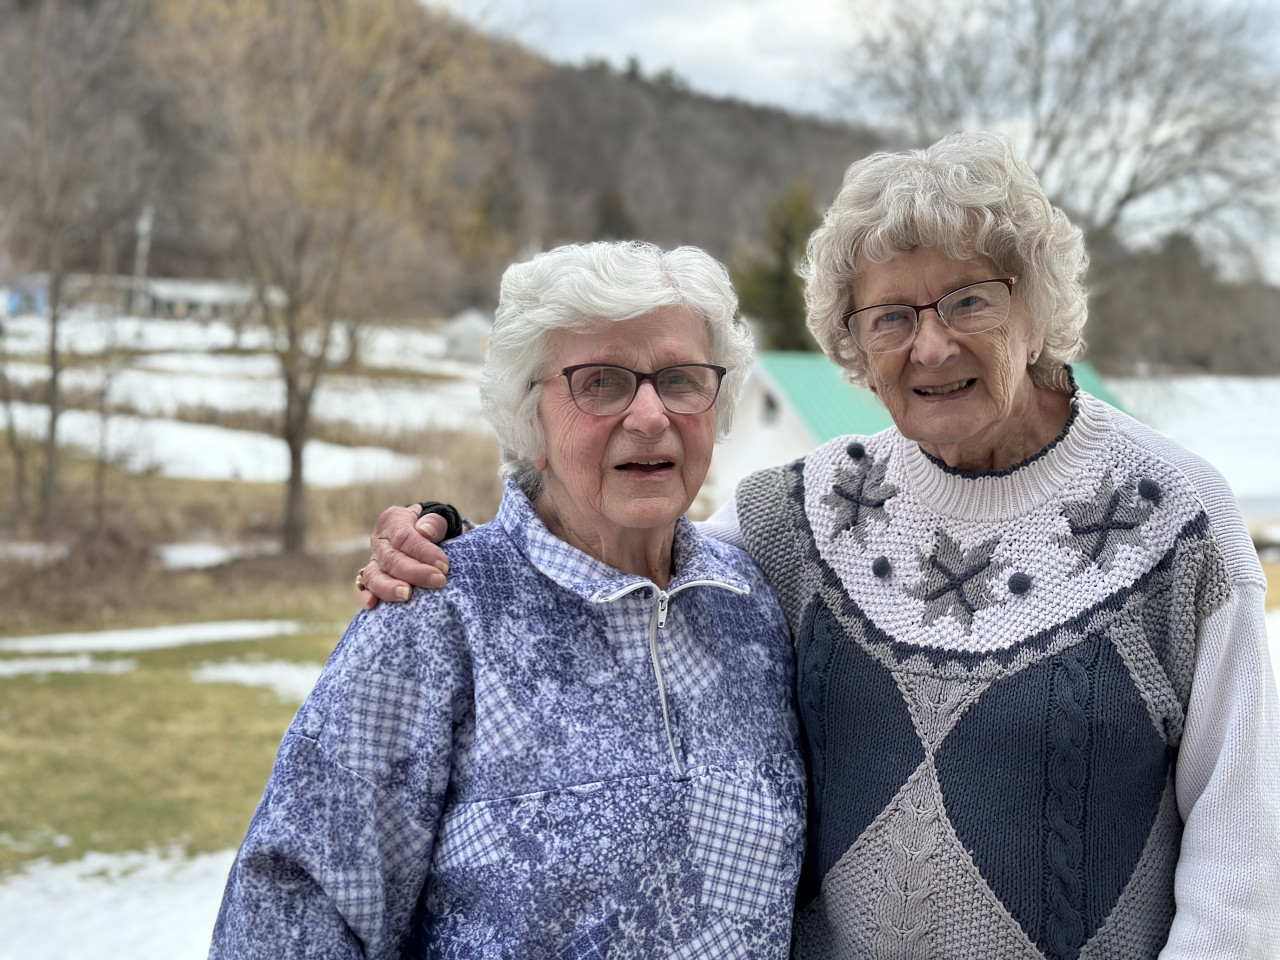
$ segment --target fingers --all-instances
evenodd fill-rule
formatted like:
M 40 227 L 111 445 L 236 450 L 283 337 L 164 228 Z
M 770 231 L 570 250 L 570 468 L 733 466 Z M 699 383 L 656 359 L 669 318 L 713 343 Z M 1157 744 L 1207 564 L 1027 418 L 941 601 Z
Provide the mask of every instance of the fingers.
M 390 507 L 382 513 L 371 541 L 372 555 L 371 564 L 366 568 L 365 585 L 381 600 L 408 600 L 411 585 L 435 590 L 444 587 L 449 563 L 442 550 L 416 529 L 417 508 Z M 434 529 L 434 524 L 427 522 L 428 530 Z
M 415 524 L 415 529 L 433 543 L 438 545 L 445 537 L 448 530 L 448 524 L 445 518 L 435 513 L 429 513 L 420 517 Z
M 416 585 L 425 586 L 406 574 L 414 572 L 420 564 L 435 567 L 441 574 L 447 574 L 449 563 L 444 551 L 428 538 L 433 533 L 440 537 L 447 528 L 442 517 L 432 514 L 419 519 L 416 508 L 390 507 L 381 514 L 372 538 L 373 558 L 384 572 L 391 573 Z M 415 523 L 424 528 L 426 532 L 421 532 Z
M 408 600 L 411 594 L 411 585 L 382 571 L 376 562 L 371 560 L 365 568 L 363 577 L 365 588 L 361 593 L 361 602 L 367 604 L 366 609 L 371 609 L 380 601 L 399 602 Z M 433 568 L 426 568 L 433 572 L 436 579 L 433 583 L 421 585 L 436 588 L 444 586 L 445 578 Z
M 354 584 L 357 590 L 359 599 L 358 601 L 360 609 L 367 610 L 372 610 L 379 604 L 380 598 L 369 589 L 369 578 L 379 570 L 372 560 L 357 572 Z M 391 591 L 394 595 L 394 586 Z

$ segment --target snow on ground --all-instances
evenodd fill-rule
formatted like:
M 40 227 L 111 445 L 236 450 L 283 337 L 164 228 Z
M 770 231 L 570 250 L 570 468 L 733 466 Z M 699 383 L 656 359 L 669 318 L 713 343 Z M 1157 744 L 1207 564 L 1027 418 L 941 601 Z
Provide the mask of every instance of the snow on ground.
M 275 358 L 263 355 L 156 354 L 142 358 L 130 366 L 109 372 L 99 365 L 65 369 L 59 382 L 67 389 L 98 392 L 106 374 L 111 376 L 109 402 L 151 417 L 172 417 L 183 407 L 210 408 L 225 412 L 280 413 L 284 408 L 284 395 Z M 319 421 L 340 422 L 371 430 L 388 432 L 419 431 L 429 427 L 471 430 L 484 428 L 478 397 L 478 366 L 428 358 L 427 364 L 445 379 L 391 381 L 331 374 L 320 382 L 313 404 L 313 416 Z M 31 362 L 13 362 L 6 369 L 12 381 L 25 387 L 47 377 L 47 366 Z
M 1280 519 L 1280 377 L 1193 376 L 1144 379 L 1108 379 L 1107 383 L 1132 415 L 1213 464 L 1226 477 L 1247 519 Z
M 161 567 L 168 570 L 206 569 L 224 564 L 238 558 L 279 555 L 282 548 L 278 540 L 264 542 L 242 543 L 229 545 L 198 541 L 181 542 L 159 545 L 155 551 Z M 369 546 L 369 537 L 362 535 L 312 546 L 308 550 L 335 555 L 342 555 L 366 551 Z
M 219 481 L 284 482 L 290 473 L 288 447 L 282 439 L 260 433 L 179 421 L 116 415 L 107 421 L 108 459 L 133 472 L 156 472 L 166 477 Z M 313 440 L 304 448 L 303 469 L 307 485 L 318 487 L 341 487 L 361 483 L 409 479 L 422 468 L 419 458 L 378 447 L 351 447 Z M 96 455 L 101 438 L 103 421 L 96 413 L 70 409 L 59 416 L 58 429 L 60 443 Z M 13 404 L 13 415 L 21 433 L 41 438 L 47 429 L 48 411 L 43 405 Z M 0 408 L 0 428 L 8 427 L 5 411 Z
M 193 541 L 159 545 L 155 552 L 162 568 L 168 570 L 185 570 L 206 569 L 222 565 L 241 557 L 267 555 L 280 552 L 280 544 L 247 544 L 231 546 L 201 541 Z
M 271 346 L 270 331 L 261 326 L 244 325 L 238 343 L 235 328 L 227 322 L 171 318 L 157 319 L 107 316 L 92 307 L 68 311 L 59 322 L 59 348 L 66 355 L 97 355 L 113 347 L 145 352 L 226 350 L 234 348 L 264 350 Z M 41 357 L 48 351 L 49 327 L 47 318 L 33 315 L 4 318 L 6 348 L 11 355 Z
M 35 541 L 7 541 L 0 541 L 0 562 L 22 564 L 37 568 L 60 562 L 68 555 L 68 547 L 63 544 L 51 544 Z
M 0 885 L 0 960 L 202 960 L 207 955 L 212 928 L 234 854 L 232 850 L 186 858 L 179 851 L 113 854 L 92 853 L 75 862 L 55 865 L 44 862 L 33 865 L 27 872 Z
M 37 675 L 53 673 L 102 673 L 117 674 L 130 672 L 136 668 L 136 661 L 127 659 L 97 660 L 85 654 L 79 654 L 74 656 L 24 658 L 8 658 L 0 659 L 0 678 L 9 678 L 27 675 Z
M 235 330 L 226 322 L 166 319 L 108 318 L 84 309 L 67 315 L 59 329 L 66 350 L 92 356 L 113 344 L 140 352 L 129 364 L 114 370 L 94 363 L 63 370 L 62 382 L 67 389 L 95 392 L 110 378 L 109 402 L 135 411 L 142 416 L 112 416 L 108 422 L 109 456 L 128 470 L 191 479 L 284 482 L 288 473 L 287 445 L 271 435 L 172 420 L 183 407 L 272 415 L 282 413 L 285 399 L 276 357 L 269 353 L 212 353 L 238 345 Z M 333 373 L 322 379 L 314 398 L 312 415 L 317 421 L 343 423 L 375 433 L 416 432 L 431 428 L 472 432 L 487 430 L 479 410 L 477 365 L 446 358 L 443 336 L 414 328 L 368 327 L 360 336 L 366 365 L 431 375 L 391 381 Z M 421 468 L 419 459 L 369 445 L 352 448 L 312 440 L 304 452 L 304 471 L 308 484 L 332 487 L 409 478 Z M 5 346 L 11 357 L 5 372 L 19 386 L 39 382 L 48 375 L 42 356 L 48 334 L 45 318 L 26 316 L 5 320 Z M 92 412 L 69 410 L 58 419 L 61 442 L 96 456 L 103 420 Z M 42 437 L 48 421 L 45 407 L 16 404 L 13 415 L 22 433 Z M 245 327 L 238 342 L 241 349 L 268 350 L 270 333 L 261 327 Z M 340 341 L 333 348 L 340 358 L 346 347 Z M 0 410 L 0 429 L 7 427 L 7 417 Z
M 356 378 L 333 378 L 320 384 L 314 403 L 314 415 L 321 420 L 347 423 L 357 427 L 383 432 L 416 432 L 431 428 L 475 432 L 491 430 L 479 411 L 479 369 L 473 365 L 462 369 L 457 380 L 429 381 L 420 383 L 374 381 Z
M 323 664 L 304 662 L 276 661 L 231 661 L 205 664 L 192 673 L 192 680 L 201 683 L 224 683 L 267 688 L 275 692 L 282 701 L 300 703 L 308 696 L 323 668 Z
M 293 620 L 245 620 L 190 623 L 146 628 L 67 633 L 0 639 L 0 652 L 38 654 L 100 653 L 105 652 L 137 652 L 196 644 L 256 640 L 299 633 L 302 624 Z
M 92 308 L 70 310 L 59 323 L 59 347 L 65 354 L 97 355 L 113 347 L 148 353 L 171 351 L 198 353 L 236 349 L 267 352 L 272 346 L 272 332 L 260 325 L 245 323 L 237 333 L 235 326 L 222 320 L 122 317 L 108 315 Z M 444 374 L 460 365 L 445 358 L 446 338 L 438 333 L 418 328 L 365 325 L 360 332 L 360 357 L 368 366 Z M 44 357 L 48 348 L 48 318 L 32 315 L 4 318 L 6 350 L 13 356 Z M 329 357 L 341 361 L 347 354 L 346 328 L 338 327 L 334 330 Z
M 167 570 L 185 570 L 206 569 L 219 566 L 240 558 L 279 555 L 282 548 L 277 538 L 269 541 L 244 542 L 232 544 L 224 544 L 205 541 L 190 541 L 162 544 L 155 547 L 154 553 L 160 567 Z M 70 552 L 66 544 L 50 544 L 34 541 L 0 541 L 0 563 L 20 564 L 32 568 L 39 568 L 62 561 Z M 369 537 L 362 535 L 341 540 L 313 544 L 309 549 L 313 552 L 343 555 L 365 551 L 369 545 Z

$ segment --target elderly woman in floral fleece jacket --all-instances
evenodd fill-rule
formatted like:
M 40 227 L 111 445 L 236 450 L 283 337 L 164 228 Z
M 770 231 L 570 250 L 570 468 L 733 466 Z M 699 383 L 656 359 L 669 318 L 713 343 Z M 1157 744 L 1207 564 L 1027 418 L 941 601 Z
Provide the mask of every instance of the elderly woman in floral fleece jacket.
M 750 356 L 749 337 L 733 317 L 737 304 L 723 267 L 697 249 L 660 250 L 644 244 L 595 244 L 551 251 L 506 271 L 481 388 L 484 408 L 503 442 L 507 487 L 497 518 L 454 543 L 449 587 L 357 616 L 290 728 L 230 876 L 210 953 L 212 958 L 583 957 L 646 958 L 786 957 L 804 841 L 805 777 L 792 701 L 793 663 L 785 618 L 759 569 L 737 548 L 703 537 L 683 516 L 706 476 L 715 434 L 726 431 Z

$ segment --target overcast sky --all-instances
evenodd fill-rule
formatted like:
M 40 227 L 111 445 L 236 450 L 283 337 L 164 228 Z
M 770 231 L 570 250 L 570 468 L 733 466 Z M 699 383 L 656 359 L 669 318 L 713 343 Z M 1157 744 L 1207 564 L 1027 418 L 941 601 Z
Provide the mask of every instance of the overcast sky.
M 519 40 L 557 61 L 579 65 L 587 57 L 602 58 L 621 68 L 632 55 L 638 58 L 646 77 L 670 67 L 697 91 L 783 107 L 807 113 L 829 112 L 830 102 L 823 88 L 823 76 L 837 60 L 851 28 L 847 0 L 639 0 L 478 0 L 492 24 L 517 24 L 512 31 Z M 465 15 L 474 12 L 476 0 L 452 0 L 451 5 Z
M 838 79 L 839 62 L 858 25 L 855 16 L 866 20 L 895 0 L 518 0 L 422 0 L 449 7 L 492 32 L 508 35 L 554 60 L 579 66 L 586 58 L 602 58 L 621 69 L 632 55 L 637 58 L 646 77 L 669 67 L 698 92 L 731 97 L 805 113 L 833 115 L 834 105 L 829 78 Z M 1267 271 L 1273 282 L 1280 283 L 1280 241 L 1266 241 Z

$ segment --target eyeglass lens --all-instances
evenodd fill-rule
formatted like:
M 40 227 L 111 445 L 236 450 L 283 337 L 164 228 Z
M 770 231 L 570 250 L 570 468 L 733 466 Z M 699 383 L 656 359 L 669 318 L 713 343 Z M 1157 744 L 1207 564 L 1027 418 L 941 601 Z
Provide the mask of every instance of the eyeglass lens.
M 956 334 L 969 335 L 985 332 L 1000 326 L 1008 318 L 1010 307 L 1010 289 L 1003 281 L 989 281 L 963 286 L 941 298 L 935 305 L 942 322 Z M 870 353 L 892 352 L 903 348 L 911 342 L 918 327 L 919 315 L 916 307 L 903 304 L 885 304 L 854 311 L 849 317 L 849 328 L 863 349 Z
M 714 366 L 687 364 L 664 368 L 651 374 L 642 374 L 624 367 L 601 365 L 587 365 L 567 370 L 570 393 L 580 409 L 587 413 L 601 416 L 619 413 L 627 409 L 638 391 L 640 381 L 650 379 L 664 407 L 671 413 L 694 414 L 705 412 L 715 403 L 721 380 L 721 371 Z

